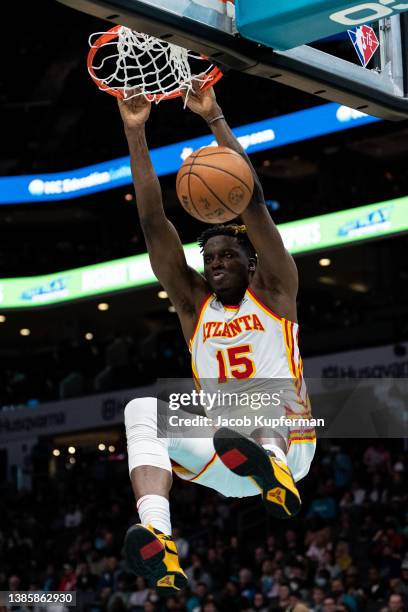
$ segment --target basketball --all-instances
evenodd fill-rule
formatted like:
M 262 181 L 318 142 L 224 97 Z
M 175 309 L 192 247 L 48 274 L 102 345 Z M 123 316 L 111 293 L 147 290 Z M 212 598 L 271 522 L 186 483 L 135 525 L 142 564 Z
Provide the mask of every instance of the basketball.
M 234 151 L 226 147 L 215 147 L 209 146 L 192 153 L 184 162 L 177 175 L 177 195 L 184 209 L 195 218 L 206 223 L 222 223 L 230 221 L 240 215 L 247 207 L 252 197 L 254 181 L 251 169 L 243 157 Z

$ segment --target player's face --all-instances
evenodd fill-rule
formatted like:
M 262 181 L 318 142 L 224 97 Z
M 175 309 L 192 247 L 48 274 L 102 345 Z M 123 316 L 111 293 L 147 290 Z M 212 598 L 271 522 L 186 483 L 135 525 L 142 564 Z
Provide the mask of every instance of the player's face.
M 207 280 L 211 288 L 218 296 L 224 300 L 229 298 L 237 300 L 242 299 L 243 294 L 248 287 L 250 278 L 249 265 L 249 259 L 245 251 L 238 242 L 235 237 L 229 236 L 216 236 L 208 240 L 204 248 L 204 272 Z

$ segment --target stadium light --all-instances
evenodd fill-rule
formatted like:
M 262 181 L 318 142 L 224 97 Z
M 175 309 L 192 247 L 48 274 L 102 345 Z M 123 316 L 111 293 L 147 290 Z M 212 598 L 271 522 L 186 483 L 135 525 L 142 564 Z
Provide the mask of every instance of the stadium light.
M 61 454 L 59 449 L 54 449 L 52 453 L 55 457 L 61 456 L 59 455 Z
M 337 284 L 337 282 L 334 278 L 327 276 L 322 276 L 318 278 L 318 281 L 323 284 L 333 286 Z
M 369 286 L 364 283 L 356 282 L 349 284 L 350 289 L 351 289 L 356 292 L 361 293 L 367 293 L 369 290 Z
M 68 453 L 71 454 L 75 454 L 76 450 L 76 448 L 72 446 L 71 445 L 68 449 Z
M 328 258 L 321 258 L 319 261 L 319 265 L 323 267 L 327 267 L 331 265 L 331 260 Z
M 104 451 L 106 448 L 105 444 L 101 443 L 98 445 L 98 449 L 101 451 Z

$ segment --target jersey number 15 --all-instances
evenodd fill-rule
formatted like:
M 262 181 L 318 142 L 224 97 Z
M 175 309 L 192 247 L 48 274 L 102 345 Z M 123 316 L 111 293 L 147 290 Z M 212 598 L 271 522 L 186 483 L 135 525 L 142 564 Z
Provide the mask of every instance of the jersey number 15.
M 241 379 L 245 379 L 253 377 L 256 371 L 255 365 L 252 359 L 247 355 L 252 353 L 252 348 L 250 344 L 247 344 L 235 347 L 232 347 L 217 351 L 216 356 L 218 363 L 218 383 L 226 383 L 230 378 Z

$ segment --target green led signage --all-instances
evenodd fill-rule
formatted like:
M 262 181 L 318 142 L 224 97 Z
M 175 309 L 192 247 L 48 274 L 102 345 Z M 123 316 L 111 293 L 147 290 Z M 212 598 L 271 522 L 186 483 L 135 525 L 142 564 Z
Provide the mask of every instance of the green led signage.
M 109 294 L 117 291 L 145 286 L 157 282 L 151 268 L 147 253 L 118 260 L 43 276 L 8 279 L 0 279 L 0 310 L 64 303 L 68 301 Z M 398 199 L 305 219 L 280 225 L 279 229 L 287 249 L 294 255 L 306 254 L 314 251 L 333 248 L 369 239 L 373 239 L 408 231 L 408 196 Z M 202 272 L 202 257 L 196 244 L 189 244 L 184 247 L 189 265 Z

